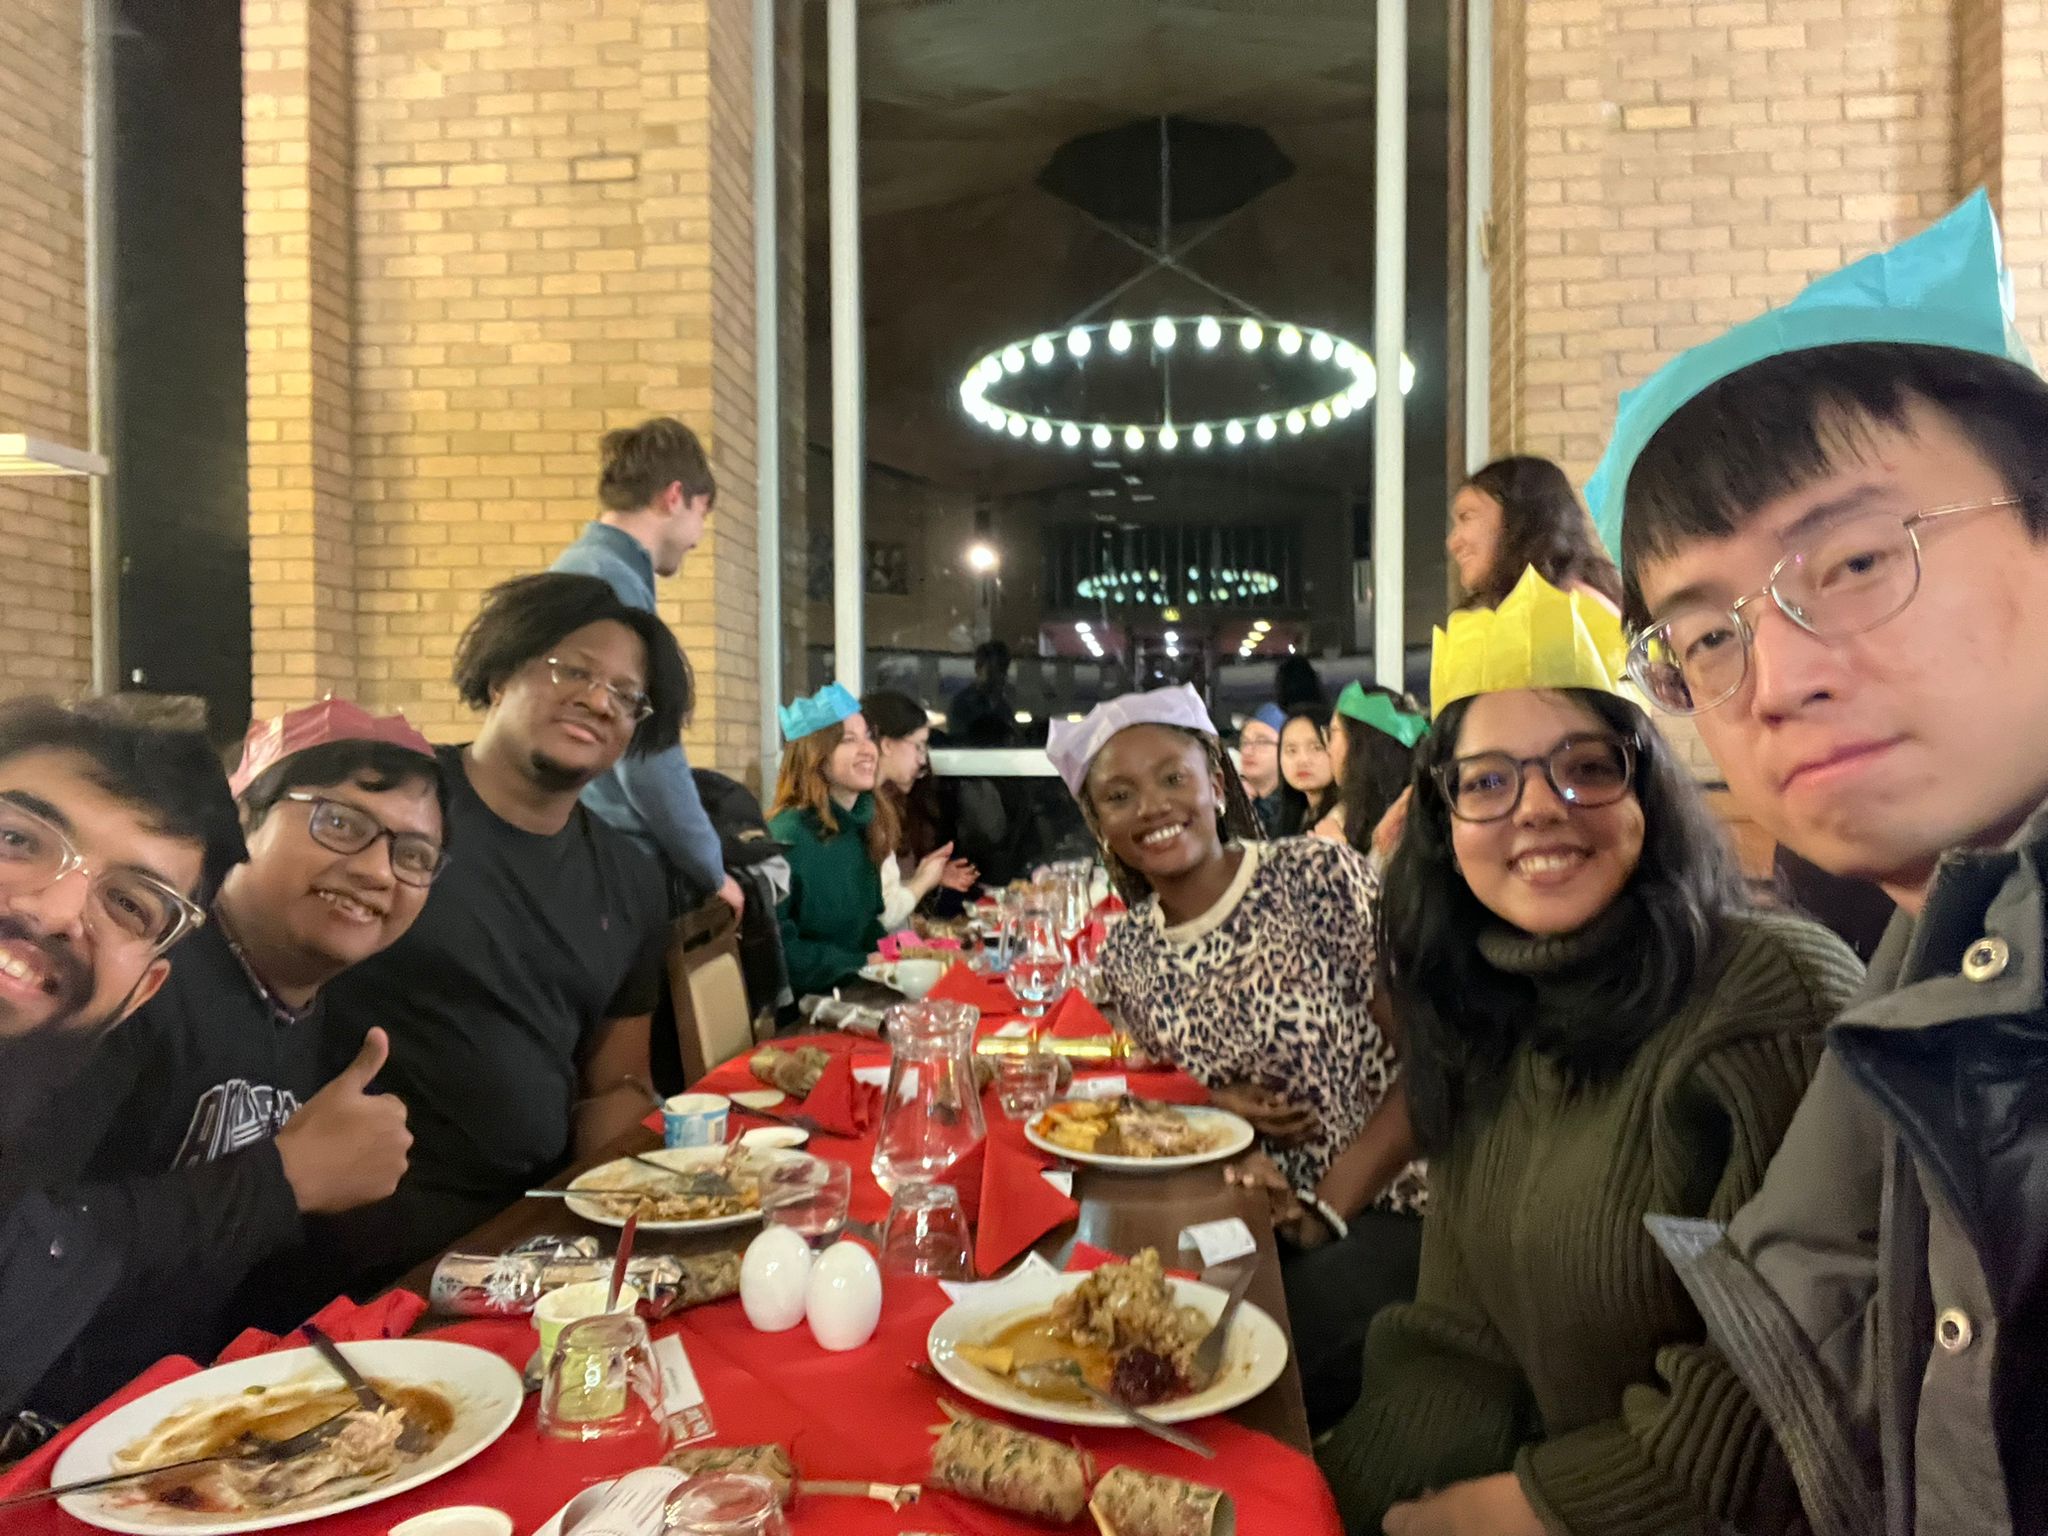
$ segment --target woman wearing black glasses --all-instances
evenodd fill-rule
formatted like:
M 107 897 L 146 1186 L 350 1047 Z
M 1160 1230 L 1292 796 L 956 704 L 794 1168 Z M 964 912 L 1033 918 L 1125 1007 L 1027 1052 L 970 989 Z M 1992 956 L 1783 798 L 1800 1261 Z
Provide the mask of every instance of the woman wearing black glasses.
M 1417 1301 L 1381 1313 L 1369 1337 L 1363 1398 L 1319 1452 L 1351 1531 L 1496 1536 L 1721 1528 L 1777 1532 L 1800 1520 L 1796 1489 L 1753 1402 L 1709 1346 L 1701 1320 L 1642 1224 L 1647 1213 L 1726 1218 L 1754 1191 L 1817 1062 L 1821 1029 L 1858 983 L 1854 956 L 1818 926 L 1746 909 L 1724 844 L 1684 769 L 1631 702 L 1599 687 L 1517 686 L 1508 643 L 1473 661 L 1461 689 L 1440 636 L 1436 690 L 1442 711 L 1419 752 L 1411 814 L 1386 878 L 1386 947 L 1416 1129 L 1432 1168 Z M 1452 642 L 1478 635 L 1508 611 L 1455 617 Z M 1546 588 L 1551 615 L 1572 624 L 1592 609 Z M 1610 616 L 1611 644 L 1579 648 L 1619 663 L 1619 633 Z

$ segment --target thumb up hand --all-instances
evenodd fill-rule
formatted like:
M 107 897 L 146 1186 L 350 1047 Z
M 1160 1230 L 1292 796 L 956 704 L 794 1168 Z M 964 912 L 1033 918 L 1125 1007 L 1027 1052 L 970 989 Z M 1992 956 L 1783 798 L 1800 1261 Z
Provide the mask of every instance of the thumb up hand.
M 371 1028 L 354 1060 L 304 1105 L 277 1134 L 276 1146 L 301 1213 L 341 1212 L 385 1198 L 394 1191 L 407 1168 L 411 1138 L 404 1103 L 394 1096 L 372 1094 L 367 1090 L 388 1057 L 388 1037 L 382 1028 Z

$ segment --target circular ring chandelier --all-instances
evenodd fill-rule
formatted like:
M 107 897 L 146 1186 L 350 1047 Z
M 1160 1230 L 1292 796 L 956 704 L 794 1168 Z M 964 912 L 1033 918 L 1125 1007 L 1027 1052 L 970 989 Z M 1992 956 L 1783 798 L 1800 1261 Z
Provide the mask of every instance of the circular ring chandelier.
M 964 377 L 958 391 L 967 415 L 992 432 L 1045 445 L 1057 440 L 1066 449 L 1108 450 L 1117 444 L 1134 453 L 1149 447 L 1170 454 L 1184 441 L 1197 450 L 1298 436 L 1328 427 L 1370 404 L 1378 388 L 1378 369 L 1367 351 L 1325 330 L 1288 324 L 1273 325 L 1253 317 L 1159 315 L 1149 320 L 1092 322 L 1009 342 L 980 357 Z M 1214 352 L 1226 342 L 1253 355 L 1269 346 L 1289 360 L 1305 352 L 1311 362 L 1328 367 L 1334 390 L 1291 407 L 1188 421 L 1106 421 L 1059 417 L 1014 409 L 991 396 L 991 391 L 1028 368 L 1048 369 L 1063 355 L 1078 367 L 1101 345 L 1113 356 L 1127 355 L 1143 336 L 1157 357 L 1171 352 L 1189 335 L 1196 354 Z M 1415 379 L 1414 362 L 1403 354 L 1400 366 L 1402 394 L 1411 392 Z
M 1109 571 L 1083 578 L 1076 585 L 1076 594 L 1081 600 L 1116 605 L 1141 605 L 1162 606 L 1183 601 L 1179 594 L 1184 591 L 1186 604 L 1235 602 L 1273 594 L 1279 590 L 1279 579 L 1269 571 L 1228 569 L 1204 573 L 1189 566 L 1184 587 L 1175 572 L 1157 569 Z

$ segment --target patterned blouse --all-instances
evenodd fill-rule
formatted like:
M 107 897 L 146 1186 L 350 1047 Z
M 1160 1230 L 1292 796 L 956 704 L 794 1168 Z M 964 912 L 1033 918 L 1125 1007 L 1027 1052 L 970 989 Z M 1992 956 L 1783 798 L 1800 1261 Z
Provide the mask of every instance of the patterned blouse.
M 1397 1075 L 1397 1057 L 1368 1011 L 1375 957 L 1374 920 L 1380 878 L 1367 859 L 1340 842 L 1299 836 L 1268 844 L 1248 843 L 1236 877 L 1213 908 L 1187 923 L 1168 927 L 1151 897 L 1113 927 L 1099 955 L 1107 991 L 1137 1044 L 1212 1088 L 1236 1081 L 1255 1082 L 1315 1111 L 1320 1127 L 1308 1141 L 1271 1154 L 1298 1191 L 1309 1191 L 1357 1136 Z M 1405 1168 L 1375 1204 L 1382 1209 L 1419 1213 L 1423 1205 L 1423 1164 Z

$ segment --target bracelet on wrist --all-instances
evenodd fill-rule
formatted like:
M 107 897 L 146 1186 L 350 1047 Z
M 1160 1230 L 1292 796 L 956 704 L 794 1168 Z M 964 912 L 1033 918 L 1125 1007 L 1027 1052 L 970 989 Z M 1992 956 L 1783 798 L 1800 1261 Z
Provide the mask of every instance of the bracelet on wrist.
M 1349 1236 L 1348 1222 L 1327 1201 L 1312 1193 L 1297 1193 L 1297 1199 L 1304 1208 L 1313 1211 L 1339 1241 Z

